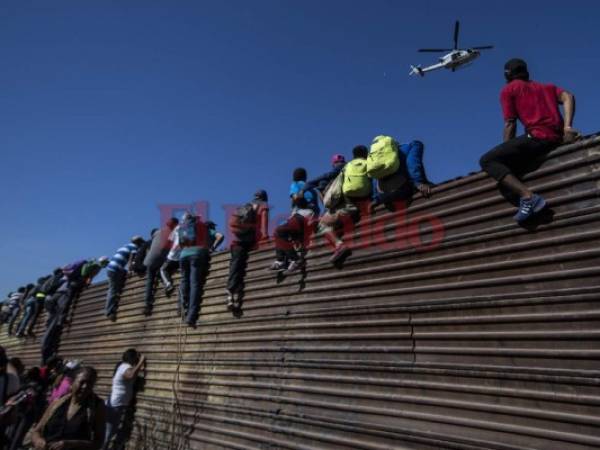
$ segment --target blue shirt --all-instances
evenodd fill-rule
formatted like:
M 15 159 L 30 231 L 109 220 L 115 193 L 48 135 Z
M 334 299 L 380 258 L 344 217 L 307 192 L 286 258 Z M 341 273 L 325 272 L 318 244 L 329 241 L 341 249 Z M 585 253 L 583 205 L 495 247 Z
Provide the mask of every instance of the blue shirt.
M 129 243 L 124 246 L 118 249 L 114 256 L 111 259 L 107 267 L 107 271 L 115 272 L 118 271 L 124 271 L 129 260 L 131 254 L 137 252 L 138 247 L 135 243 Z
M 320 211 L 318 206 L 317 193 L 311 188 L 309 188 L 304 191 L 303 196 L 307 203 L 309 208 L 313 210 L 317 216 Z M 291 183 L 289 194 L 291 198 L 305 188 L 306 182 L 304 181 L 295 181 Z

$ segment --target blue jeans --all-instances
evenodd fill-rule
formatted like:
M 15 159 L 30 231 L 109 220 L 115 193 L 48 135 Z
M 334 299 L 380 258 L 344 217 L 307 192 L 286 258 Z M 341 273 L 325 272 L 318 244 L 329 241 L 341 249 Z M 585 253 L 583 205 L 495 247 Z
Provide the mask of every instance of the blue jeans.
M 105 307 L 105 314 L 107 315 L 116 314 L 121 293 L 125 284 L 127 276 L 127 272 L 124 270 L 117 270 L 115 271 L 107 271 L 108 283 L 108 289 Z
M 34 297 L 26 300 L 24 314 L 17 328 L 16 333 L 18 335 L 23 334 L 29 323 L 32 319 L 36 313 L 38 308 L 38 300 Z
M 209 254 L 207 250 L 203 249 L 197 254 L 184 257 L 180 259 L 181 276 L 179 301 L 180 303 L 180 309 L 183 313 L 187 312 L 185 323 L 192 325 L 197 321 L 204 284 L 208 273 L 209 265 Z

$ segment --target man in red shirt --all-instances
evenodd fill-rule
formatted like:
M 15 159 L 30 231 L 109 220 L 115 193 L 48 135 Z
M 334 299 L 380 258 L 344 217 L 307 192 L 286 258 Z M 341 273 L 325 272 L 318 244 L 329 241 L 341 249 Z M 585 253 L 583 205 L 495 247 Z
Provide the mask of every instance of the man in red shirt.
M 504 119 L 504 142 L 483 155 L 480 160 L 481 168 L 503 186 L 520 197 L 519 211 L 514 217 L 517 222 L 521 223 L 542 210 L 546 204 L 544 198 L 528 189 L 513 172 L 522 172 L 523 168 L 546 154 L 561 143 L 573 142 L 580 136 L 572 127 L 575 110 L 575 99 L 572 94 L 552 84 L 544 84 L 529 80 L 526 62 L 520 59 L 511 59 L 505 65 L 504 72 L 507 83 L 501 92 L 500 98 Z M 519 118 L 525 129 L 525 135 L 516 137 L 516 122 Z M 564 121 L 559 109 L 559 104 L 563 105 Z

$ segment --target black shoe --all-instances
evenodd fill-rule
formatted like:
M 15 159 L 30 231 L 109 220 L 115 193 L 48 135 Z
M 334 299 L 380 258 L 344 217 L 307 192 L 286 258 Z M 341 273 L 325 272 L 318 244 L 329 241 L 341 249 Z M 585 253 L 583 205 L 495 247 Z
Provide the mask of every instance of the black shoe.
M 143 312 L 144 316 L 148 317 L 152 315 L 152 308 L 147 306 L 147 307 L 144 308 Z
M 111 322 L 116 322 L 116 315 L 115 313 L 111 313 L 106 316 Z
M 174 290 L 175 289 L 173 285 L 169 285 L 164 288 L 165 294 L 168 297 L 170 297 Z

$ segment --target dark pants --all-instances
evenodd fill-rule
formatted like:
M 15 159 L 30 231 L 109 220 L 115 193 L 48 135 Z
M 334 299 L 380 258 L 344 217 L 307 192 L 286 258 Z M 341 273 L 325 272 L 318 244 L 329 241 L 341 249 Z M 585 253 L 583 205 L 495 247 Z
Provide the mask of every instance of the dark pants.
M 230 252 L 231 256 L 230 260 L 228 281 L 227 284 L 227 290 L 232 293 L 237 293 L 242 291 L 244 286 L 243 285 L 246 271 L 249 252 L 254 247 L 255 243 L 253 242 L 247 242 L 233 241 L 230 247 Z
M 154 301 L 154 292 L 155 284 L 160 272 L 161 264 L 153 264 L 147 268 L 146 274 L 145 293 L 145 306 L 148 308 L 152 308 Z
M 175 272 L 179 269 L 179 261 L 176 261 L 167 259 L 161 267 L 160 269 L 160 273 L 163 284 L 167 287 L 173 285 L 173 281 L 172 277 Z
M 552 141 L 546 141 L 524 135 L 507 141 L 495 147 L 480 158 L 480 162 L 481 168 L 497 181 L 501 181 L 506 175 L 511 174 L 518 176 L 535 169 L 535 165 L 539 163 L 544 156 L 559 144 Z
M 209 267 L 209 254 L 207 250 L 203 249 L 198 254 L 184 257 L 180 260 L 181 275 L 179 302 L 182 315 L 187 309 L 186 323 L 191 324 L 195 324 L 197 320 L 200 307 L 200 303 Z
M 301 214 L 293 214 L 289 219 L 275 229 L 275 241 L 276 259 L 279 261 L 295 261 L 299 258 L 294 246 L 296 244 L 301 244 L 306 248 L 310 241 L 313 229 L 311 220 L 311 224 Z
M 52 298 L 45 302 L 46 309 L 48 314 L 45 332 L 41 340 L 41 345 L 42 361 L 44 362 L 56 352 L 63 324 L 67 313 L 64 309 L 67 309 L 71 299 L 71 290 L 66 290 L 56 294 Z
M 37 422 L 40 418 L 43 410 L 40 406 L 40 402 L 35 398 L 35 406 L 28 406 L 26 407 L 20 406 L 17 414 L 16 423 L 12 426 L 12 430 L 9 437 L 9 443 L 6 448 L 9 450 L 19 450 L 23 448 L 23 440 L 33 424 Z
M 108 283 L 108 289 L 105 307 L 105 314 L 107 315 L 116 314 L 119 300 L 127 278 L 127 272 L 124 270 L 118 270 L 114 271 L 107 271 Z
M 127 439 L 124 420 L 129 410 L 129 406 L 111 406 L 109 401 L 107 401 L 106 410 L 106 427 L 104 443 L 102 449 L 106 450 L 110 448 L 110 443 L 114 438 L 114 444 L 112 447 L 113 450 L 121 450 L 125 448 Z

